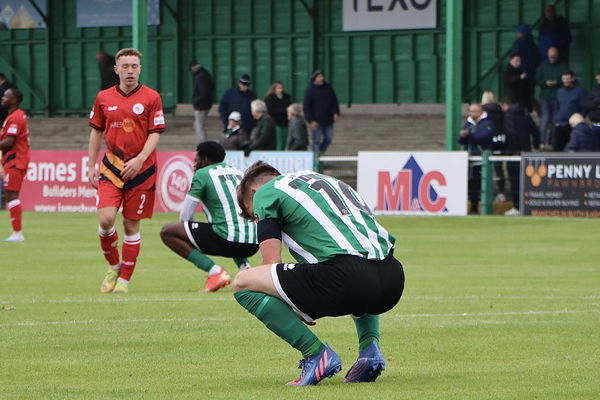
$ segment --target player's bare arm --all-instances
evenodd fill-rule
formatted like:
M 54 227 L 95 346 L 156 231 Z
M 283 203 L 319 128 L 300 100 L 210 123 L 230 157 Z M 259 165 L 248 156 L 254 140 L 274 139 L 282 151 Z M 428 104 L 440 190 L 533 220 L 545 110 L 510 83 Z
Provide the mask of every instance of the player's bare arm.
M 268 264 L 281 263 L 281 250 L 282 244 L 279 239 L 271 238 L 272 239 L 267 239 L 261 242 L 259 246 L 262 256 L 262 264 Z
M 0 164 L 0 180 L 1 182 L 4 178 L 4 169 L 1 163 Z M 3 155 L 3 153 L 1 149 L 0 151 L 0 160 L 2 159 Z
M 124 181 L 134 178 L 138 174 L 141 169 L 143 164 L 149 156 L 153 153 L 157 146 L 159 141 L 160 135 L 157 131 L 149 134 L 147 139 L 141 152 L 136 156 L 129 160 L 124 163 L 124 168 L 122 172 L 121 176 Z
M 0 141 L 0 151 L 6 152 L 12 148 L 16 141 L 16 137 L 14 136 L 7 136 L 6 138 Z
M 88 150 L 88 154 L 89 158 L 88 163 L 88 178 L 91 186 L 97 189 L 98 187 L 99 172 L 96 166 L 96 161 L 100 152 L 103 138 L 103 132 L 96 129 L 92 128 L 90 134 Z

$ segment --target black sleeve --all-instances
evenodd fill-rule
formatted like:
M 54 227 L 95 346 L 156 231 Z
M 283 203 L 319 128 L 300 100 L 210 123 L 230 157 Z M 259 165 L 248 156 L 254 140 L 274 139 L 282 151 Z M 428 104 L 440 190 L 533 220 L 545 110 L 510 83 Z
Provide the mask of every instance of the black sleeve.
M 258 244 L 268 239 L 276 239 L 281 240 L 282 237 L 281 232 L 281 228 L 280 224 L 278 220 L 274 218 L 268 218 L 262 220 L 258 222 L 257 227 L 257 234 Z

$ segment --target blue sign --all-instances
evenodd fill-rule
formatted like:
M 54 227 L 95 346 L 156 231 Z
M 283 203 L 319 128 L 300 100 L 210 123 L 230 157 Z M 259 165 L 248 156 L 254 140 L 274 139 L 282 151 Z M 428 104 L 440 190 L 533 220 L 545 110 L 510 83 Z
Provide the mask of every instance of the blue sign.
M 45 28 L 46 26 L 42 17 L 35 8 L 29 1 L 17 0 L 0 0 L 0 30 L 15 29 L 22 29 Z M 42 13 L 46 14 L 46 0 L 33 0 Z
M 132 0 L 77 0 L 77 14 L 76 23 L 78 28 L 89 27 L 101 27 L 132 26 Z M 147 10 L 148 8 L 147 21 L 148 25 L 160 25 L 159 0 L 148 0 Z

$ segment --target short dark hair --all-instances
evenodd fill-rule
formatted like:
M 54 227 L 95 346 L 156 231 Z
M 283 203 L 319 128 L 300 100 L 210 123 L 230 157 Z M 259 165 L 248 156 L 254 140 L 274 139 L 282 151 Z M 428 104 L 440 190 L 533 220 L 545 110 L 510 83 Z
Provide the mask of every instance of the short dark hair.
M 6 80 L 6 75 L 4 73 L 0 72 L 0 79 L 5 80 Z
M 225 151 L 222 145 L 214 141 L 204 141 L 197 145 L 196 151 L 199 157 L 205 157 L 213 163 L 218 163 L 223 161 L 225 157 Z
M 23 100 L 23 96 L 22 92 L 18 89 L 13 87 L 6 90 L 6 91 L 10 90 L 17 102 L 17 104 L 21 104 Z
M 573 71 L 569 70 L 567 70 L 565 71 L 560 75 L 562 76 L 566 75 L 570 75 L 572 78 L 574 75 Z
M 521 55 L 517 53 L 512 53 L 511 52 L 510 57 L 509 59 L 511 60 L 516 57 L 522 58 L 521 57 Z
M 512 97 L 510 96 L 506 96 L 502 99 L 501 103 L 503 104 L 507 104 L 510 105 L 514 104 L 514 101 Z
M 250 187 L 258 178 L 264 175 L 278 176 L 282 174 L 275 168 L 269 164 L 262 161 L 257 161 L 247 169 L 237 189 L 237 200 L 241 210 L 240 216 L 248 220 L 255 220 L 255 216 L 252 210 L 246 210 L 244 200 Z

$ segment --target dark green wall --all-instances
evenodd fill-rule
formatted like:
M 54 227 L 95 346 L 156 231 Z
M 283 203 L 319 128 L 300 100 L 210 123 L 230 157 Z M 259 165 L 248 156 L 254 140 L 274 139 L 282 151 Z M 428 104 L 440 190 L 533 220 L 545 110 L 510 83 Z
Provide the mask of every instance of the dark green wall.
M 218 101 L 224 90 L 232 86 L 241 73 L 249 73 L 254 79 L 254 89 L 261 98 L 272 81 L 281 79 L 296 101 L 300 101 L 313 67 L 322 69 L 343 103 L 425 103 L 444 102 L 445 1 L 438 0 L 438 28 L 426 30 L 342 32 L 342 0 L 305 0 L 308 7 L 317 6 L 312 18 L 300 0 L 161 0 L 161 26 L 149 26 L 148 50 L 144 56 L 142 81 L 160 91 L 166 108 L 171 109 L 178 103 L 190 103 L 192 83 L 188 65 L 192 58 L 199 59 L 215 77 Z M 24 108 L 34 113 L 67 114 L 87 114 L 99 87 L 99 76 L 95 59 L 96 50 L 103 49 L 111 53 L 131 44 L 131 28 L 75 28 L 76 0 L 48 0 L 48 29 L 0 31 L 0 71 L 4 72 L 23 89 L 25 96 Z M 538 21 L 544 5 L 555 2 L 540 0 L 465 0 L 464 21 L 463 94 L 464 100 L 476 100 L 484 89 L 500 90 L 498 73 L 505 65 L 504 56 L 514 40 L 515 27 L 520 23 L 534 24 Z M 594 73 L 600 66 L 600 0 L 558 1 L 559 12 L 571 19 L 574 44 L 571 51 L 571 66 L 585 87 L 591 86 Z

